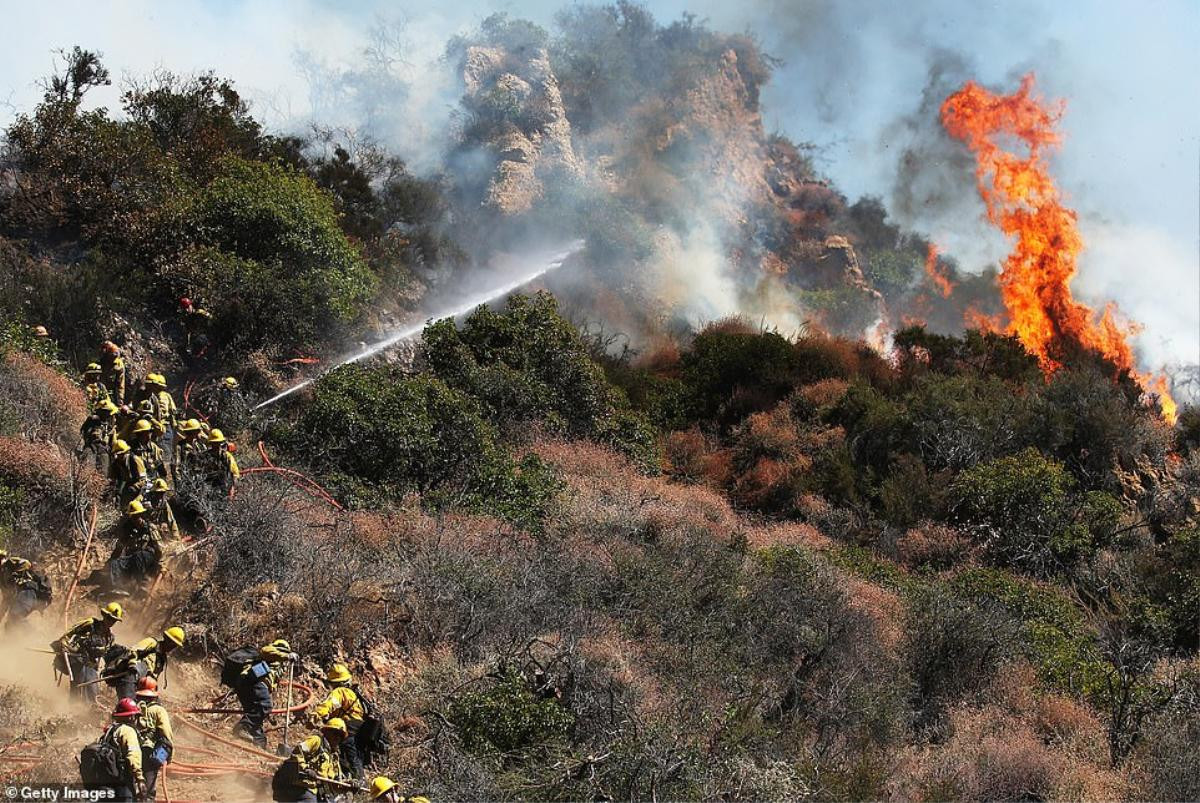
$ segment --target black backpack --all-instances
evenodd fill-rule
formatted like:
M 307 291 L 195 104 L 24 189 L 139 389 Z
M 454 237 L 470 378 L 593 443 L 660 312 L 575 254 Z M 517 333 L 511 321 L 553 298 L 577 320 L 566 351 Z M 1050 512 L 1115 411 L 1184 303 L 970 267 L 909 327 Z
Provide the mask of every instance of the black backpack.
M 36 595 L 39 600 L 48 604 L 53 601 L 53 591 L 48 579 L 45 574 L 39 571 L 32 572 L 33 585 Z
M 223 662 L 220 680 L 221 684 L 235 689 L 246 667 L 257 660 L 259 652 L 256 648 L 247 646 L 234 651 L 227 656 Z
M 351 687 L 360 701 L 364 710 L 364 719 L 356 737 L 358 744 L 363 751 L 364 764 L 370 765 L 374 763 L 374 759 L 387 757 L 391 746 L 390 738 L 377 707 L 356 685 Z
M 295 800 L 303 789 L 297 761 L 294 757 L 290 757 L 278 766 L 272 776 L 271 782 L 272 790 L 272 799 L 276 801 L 288 801 Z
M 126 780 L 122 771 L 123 758 L 113 736 L 114 728 L 110 726 L 98 741 L 89 744 L 82 749 L 79 756 L 81 778 L 85 787 L 91 789 L 116 787 L 126 785 Z

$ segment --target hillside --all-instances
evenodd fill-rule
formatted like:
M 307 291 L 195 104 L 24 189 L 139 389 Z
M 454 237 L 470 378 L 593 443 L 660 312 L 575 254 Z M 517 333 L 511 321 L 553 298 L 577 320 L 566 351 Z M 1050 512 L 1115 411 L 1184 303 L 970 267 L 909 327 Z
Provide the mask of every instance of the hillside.
M 99 56 L 76 48 L 38 105 L 5 131 L 0 188 L 0 547 L 48 574 L 55 601 L 25 621 L 8 621 L 0 654 L 0 744 L 7 783 L 75 779 L 77 751 L 97 733 L 114 694 L 104 686 L 99 706 L 70 705 L 43 652 L 68 624 L 117 599 L 129 613 L 113 632 L 123 645 L 179 624 L 189 633 L 163 684 L 180 742 L 161 795 L 203 800 L 266 800 L 275 747 L 308 733 L 300 719 L 272 717 L 266 755 L 233 738 L 217 664 L 230 650 L 284 638 L 299 655 L 293 704 L 305 707 L 332 662 L 345 662 L 385 715 L 393 749 L 374 769 L 430 799 L 818 799 L 822 800 L 1197 799 L 1200 716 L 1200 409 L 1183 405 L 1174 424 L 1138 376 L 1078 338 L 1051 369 L 1014 334 L 961 327 L 968 309 L 984 320 L 1004 312 L 995 274 L 960 276 L 920 235 L 894 227 L 877 199 L 848 200 L 816 173 L 802 146 L 764 132 L 758 101 L 772 64 L 751 39 L 714 32 L 691 17 L 663 25 L 625 1 L 612 7 L 571 6 L 553 32 L 500 15 L 446 47 L 462 83 L 458 127 L 440 175 L 418 175 L 372 142 L 307 139 L 264 130 L 232 84 L 214 75 L 134 80 L 116 111 L 90 106 L 88 91 L 111 80 Z M 126 525 L 109 481 L 78 446 L 89 407 L 80 377 L 107 340 L 123 351 L 132 402 L 159 372 L 185 418 L 200 417 L 234 441 L 241 475 L 233 488 L 171 472 L 181 535 L 163 544 L 163 570 L 127 594 L 89 585 Z M 503 281 L 492 256 L 578 238 L 585 244 L 563 267 L 458 319 L 429 320 L 419 338 L 377 358 L 336 366 L 339 357 L 465 293 Z M 308 376 L 319 379 L 273 405 L 255 406 Z

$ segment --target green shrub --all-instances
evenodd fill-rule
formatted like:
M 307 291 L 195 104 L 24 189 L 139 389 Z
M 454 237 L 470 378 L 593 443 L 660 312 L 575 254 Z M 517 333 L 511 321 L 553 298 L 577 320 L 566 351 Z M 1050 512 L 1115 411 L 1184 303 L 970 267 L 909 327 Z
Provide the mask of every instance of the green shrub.
M 533 296 L 513 295 L 502 313 L 483 306 L 471 314 L 460 328 L 450 318 L 429 325 L 424 334 L 426 357 L 432 372 L 450 387 L 478 401 L 482 414 L 510 440 L 527 436 L 530 427 L 536 423 L 552 433 L 573 438 L 586 438 L 617 447 L 647 469 L 658 466 L 653 430 L 645 417 L 633 411 L 623 393 L 611 386 L 576 328 L 559 314 L 554 298 L 545 292 Z
M 499 753 L 507 756 L 544 743 L 568 739 L 574 720 L 573 714 L 553 699 L 542 699 L 530 691 L 519 673 L 509 669 L 486 690 L 460 692 L 450 703 L 447 719 L 453 724 L 462 743 L 467 750 L 478 753 Z
M 184 289 L 205 299 L 215 317 L 213 331 L 218 340 L 242 345 L 268 343 L 303 348 L 321 343 L 354 321 L 372 295 L 377 281 L 340 229 L 331 198 L 306 177 L 284 167 L 229 157 L 221 161 L 219 173 L 201 194 L 195 218 L 204 247 L 190 254 L 180 267 Z
M 951 508 L 956 519 L 972 528 L 992 559 L 998 563 L 1045 575 L 1071 565 L 1081 557 L 1090 553 L 1112 530 L 1120 513 L 1119 502 L 1103 493 L 1079 494 L 1075 480 L 1062 465 L 1029 448 L 1015 455 L 985 462 L 962 471 L 951 486 Z
M 428 374 L 408 377 L 389 367 L 366 367 L 352 364 L 339 368 L 316 384 L 313 398 L 293 426 L 277 433 L 288 449 L 332 478 L 339 490 L 362 503 L 376 497 L 397 498 L 410 491 L 421 492 L 428 505 L 489 511 L 530 526 L 544 518 L 559 487 L 547 467 L 534 457 L 516 464 L 496 442 L 495 429 L 481 417 L 478 403 Z

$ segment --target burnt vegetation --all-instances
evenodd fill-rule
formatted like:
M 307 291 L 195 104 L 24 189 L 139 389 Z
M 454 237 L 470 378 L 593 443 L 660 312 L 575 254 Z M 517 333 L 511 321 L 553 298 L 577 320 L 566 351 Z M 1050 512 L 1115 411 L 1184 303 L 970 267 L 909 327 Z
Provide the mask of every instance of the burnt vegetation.
M 813 330 L 790 337 L 735 318 L 655 336 L 653 345 L 619 352 L 580 331 L 545 292 L 427 326 L 415 361 L 342 366 L 293 399 L 230 430 L 246 469 L 270 459 L 319 481 L 331 499 L 275 474 L 247 473 L 236 495 L 195 502 L 211 533 L 177 560 L 168 607 L 218 650 L 286 635 L 294 649 L 321 663 L 345 658 L 369 684 L 397 733 L 390 774 L 435 799 L 1194 799 L 1199 793 L 1197 695 L 1200 596 L 1200 411 L 1185 408 L 1173 430 L 1134 386 L 1084 354 L 1047 379 L 1015 338 L 975 330 L 952 336 L 918 326 L 897 331 L 892 360 L 856 341 Z M 377 147 L 323 131 L 306 140 L 266 133 L 228 80 L 160 74 L 125 91 L 120 118 L 81 101 L 109 77 L 96 53 L 75 49 L 39 104 L 5 131 L 0 191 L 0 547 L 46 557 L 79 544 L 80 518 L 103 482 L 71 457 L 84 400 L 72 381 L 100 339 L 118 331 L 135 373 L 155 365 L 200 382 L 234 372 L 254 396 L 283 389 L 296 354 L 335 353 L 347 334 L 420 298 L 424 268 L 466 259 L 455 238 L 455 196 L 439 178 L 419 177 Z M 548 49 L 574 123 L 585 131 L 626 110 L 649 89 L 668 94 L 681 75 L 732 47 L 749 86 L 766 81 L 771 63 L 748 38 L 718 36 L 692 17 L 661 27 L 635 4 L 569 10 L 556 34 L 500 17 L 483 24 L 487 43 Z M 864 273 L 889 301 L 920 292 L 926 242 L 891 225 L 877 200 L 849 204 L 833 188 L 813 186 L 814 203 L 791 230 L 772 220 L 784 254 L 825 233 L 844 233 L 864 253 Z M 589 243 L 623 256 L 639 249 L 622 200 L 593 214 Z M 207 353 L 188 349 L 173 304 L 182 293 L 202 300 L 215 315 Z M 39 323 L 51 329 L 50 341 L 28 335 Z M 992 293 L 985 277 L 965 295 Z

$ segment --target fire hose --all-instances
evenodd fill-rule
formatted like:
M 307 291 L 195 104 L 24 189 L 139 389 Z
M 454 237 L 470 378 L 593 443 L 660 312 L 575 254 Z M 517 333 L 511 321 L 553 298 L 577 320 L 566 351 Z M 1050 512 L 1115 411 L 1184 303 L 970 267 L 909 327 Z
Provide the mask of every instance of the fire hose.
M 312 687 L 298 682 L 282 681 L 279 685 L 286 686 L 307 695 L 302 702 L 284 708 L 274 709 L 269 713 L 275 715 L 297 713 L 309 707 L 315 702 L 316 692 Z M 239 714 L 243 713 L 241 709 L 227 708 L 192 708 L 183 710 L 179 713 L 194 714 L 211 714 L 216 715 Z

